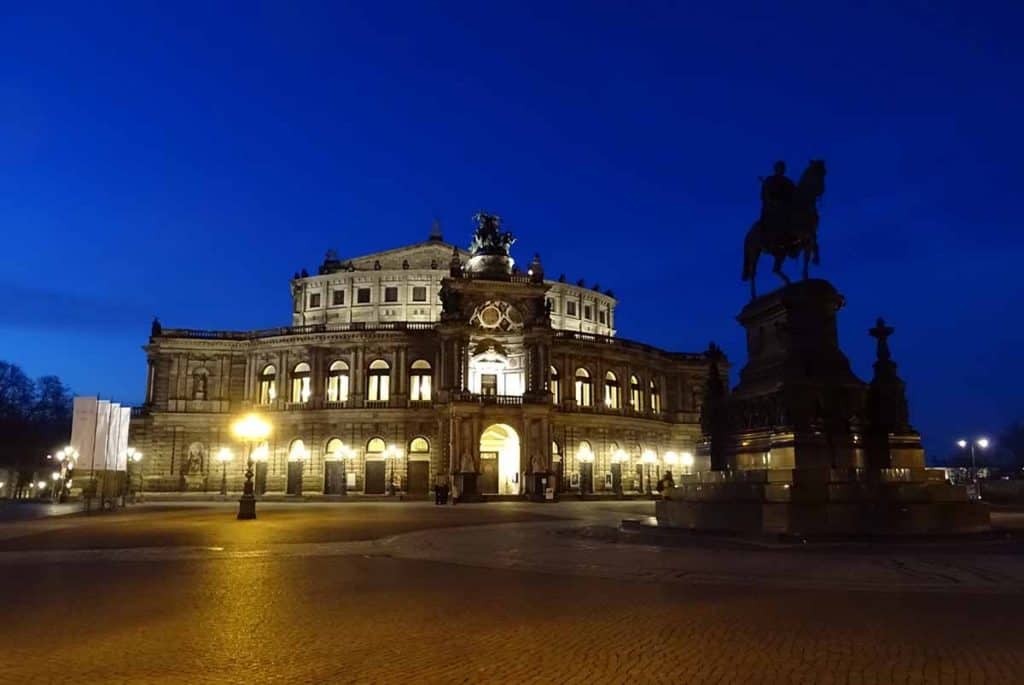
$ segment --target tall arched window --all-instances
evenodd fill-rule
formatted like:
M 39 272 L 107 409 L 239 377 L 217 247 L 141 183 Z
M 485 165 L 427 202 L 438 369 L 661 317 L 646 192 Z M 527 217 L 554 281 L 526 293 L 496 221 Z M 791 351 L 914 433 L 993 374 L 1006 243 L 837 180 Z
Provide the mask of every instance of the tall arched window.
M 650 404 L 649 402 L 650 409 L 653 413 L 657 414 L 661 412 L 661 397 L 660 390 L 656 382 L 652 379 L 649 384 L 650 392 Z
M 605 375 L 604 398 L 604 403 L 607 408 L 617 410 L 621 408 L 621 391 L 616 374 L 609 370 Z
M 292 374 L 292 388 L 291 401 L 304 403 L 308 402 L 311 392 L 311 369 L 309 364 L 305 362 L 301 362 L 294 367 Z
M 367 397 L 368 401 L 375 402 L 385 402 L 389 400 L 390 394 L 390 366 L 386 361 L 378 359 L 372 362 L 369 366 Z
M 410 455 L 421 455 L 429 453 L 430 448 L 427 440 L 423 437 L 415 437 L 410 442 L 408 451 Z
M 636 375 L 630 375 L 630 409 L 634 412 L 642 412 L 642 388 L 639 379 Z
M 306 447 L 302 439 L 296 439 L 291 442 L 289 449 L 288 456 L 288 461 L 301 461 L 306 460 L 309 456 L 309 451 Z
M 560 400 L 560 377 L 557 368 L 552 365 L 549 370 L 550 376 L 549 386 L 553 404 L 557 405 Z
M 431 389 L 432 383 L 431 366 L 429 362 L 421 359 L 413 362 L 411 366 L 410 381 L 410 397 L 411 401 L 420 401 L 425 402 L 431 400 Z
M 585 463 L 589 463 L 594 461 L 594 453 L 590 442 L 586 440 L 581 440 L 578 445 L 576 454 L 578 461 Z
M 327 401 L 332 402 L 347 402 L 349 394 L 349 365 L 344 361 L 338 360 L 331 363 L 328 373 L 327 386 Z
M 386 448 L 386 444 L 383 439 L 376 437 L 370 439 L 367 444 L 366 453 L 367 458 L 383 458 Z
M 343 449 L 345 443 L 339 438 L 335 437 L 328 440 L 325 446 L 324 457 L 325 460 L 338 460 L 344 457 Z
M 586 368 L 580 367 L 575 371 L 575 397 L 577 405 L 583 407 L 589 407 L 593 405 L 593 392 L 592 381 L 590 373 Z
M 276 377 L 276 367 L 270 363 L 262 369 L 259 379 L 259 390 L 258 403 L 265 405 L 272 403 L 277 398 Z

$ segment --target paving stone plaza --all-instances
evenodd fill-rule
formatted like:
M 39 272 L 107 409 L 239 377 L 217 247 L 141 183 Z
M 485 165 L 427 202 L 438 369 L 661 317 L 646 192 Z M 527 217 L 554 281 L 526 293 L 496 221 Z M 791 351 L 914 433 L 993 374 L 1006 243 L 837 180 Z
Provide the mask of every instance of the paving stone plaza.
M 1020 546 L 1000 533 L 991 541 L 905 544 L 780 545 L 701 536 L 666 544 L 621 539 L 619 521 L 653 515 L 652 502 L 495 503 L 438 507 L 424 503 L 260 503 L 257 521 L 237 522 L 234 503 L 144 504 L 116 514 L 66 516 L 0 525 L 0 575 L 8 619 L 0 628 L 3 662 L 0 683 L 170 683 L 475 682 L 588 683 L 605 682 L 768 683 L 1015 683 L 1024 668 L 1019 618 L 1024 607 L 1024 562 Z M 998 513 L 993 519 L 1000 531 L 1024 528 L 1024 514 Z

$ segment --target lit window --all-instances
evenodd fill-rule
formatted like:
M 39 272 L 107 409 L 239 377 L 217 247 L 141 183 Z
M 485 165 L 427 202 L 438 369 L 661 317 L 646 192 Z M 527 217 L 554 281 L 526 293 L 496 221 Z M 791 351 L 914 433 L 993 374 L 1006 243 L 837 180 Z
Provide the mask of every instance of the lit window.
M 372 402 L 384 402 L 389 400 L 390 392 L 390 366 L 385 360 L 374 360 L 369 366 L 368 389 L 368 400 Z
M 496 396 L 498 393 L 498 378 L 496 374 L 485 374 L 481 374 L 481 394 L 487 396 Z
M 577 405 L 583 407 L 590 407 L 593 403 L 593 395 L 592 380 L 587 369 L 580 367 L 575 371 L 575 397 Z
M 382 457 L 386 449 L 386 445 L 383 439 L 376 437 L 368 441 L 366 449 L 367 457 Z
M 424 286 L 416 286 L 412 288 L 412 302 L 427 302 L 427 288 Z
M 592 320 L 593 318 L 592 313 L 592 309 L 590 305 L 584 305 L 584 318 L 587 320 Z
M 412 401 L 430 401 L 431 397 L 431 365 L 425 360 L 419 360 L 412 362 L 410 378 L 411 383 L 410 392 Z
M 321 294 L 317 293 L 309 295 L 309 308 L 319 308 L 321 303 Z
M 642 412 L 642 387 L 637 376 L 634 375 L 630 377 L 630 409 L 635 412 Z
M 288 456 L 288 461 L 303 461 L 309 457 L 309 452 L 302 439 L 296 439 L 291 442 L 289 449 Z
M 416 437 L 409 443 L 409 454 L 421 454 L 429 452 L 429 443 L 424 437 Z
M 610 371 L 605 375 L 605 384 L 604 403 L 607 408 L 616 410 L 620 408 L 620 387 L 616 375 Z
M 576 316 L 576 303 L 574 302 L 570 301 L 565 303 L 565 313 L 569 316 Z
M 357 304 L 366 304 L 370 303 L 371 299 L 371 290 L 368 288 L 359 288 L 357 291 Z
M 311 390 L 310 364 L 303 362 L 295 366 L 292 375 L 292 388 L 291 401 L 304 403 L 309 401 Z
M 547 300 L 549 306 L 552 313 L 558 313 L 558 304 L 557 300 L 551 299 Z
M 560 377 L 557 369 L 553 365 L 550 368 L 550 378 L 549 385 L 553 404 L 558 404 L 560 399 Z
M 661 398 L 660 391 L 656 383 L 652 380 L 650 383 L 650 408 L 653 413 L 661 413 Z
M 398 287 L 386 287 L 384 291 L 384 301 L 387 303 L 393 303 L 398 302 Z
M 344 361 L 338 360 L 331 363 L 328 374 L 327 385 L 327 401 L 332 402 L 347 402 L 349 393 L 349 365 Z
M 277 395 L 276 382 L 276 366 L 267 364 L 261 372 L 259 382 L 259 395 L 258 400 L 260 404 L 266 405 L 271 403 L 275 400 Z
M 332 290 L 332 304 L 335 306 L 339 306 L 344 305 L 345 301 L 345 291 L 342 289 Z
M 343 447 L 344 449 L 344 444 L 342 440 L 338 438 L 330 438 L 326 444 L 324 452 L 324 458 L 328 460 L 333 459 L 340 459 L 344 456 Z
M 606 312 L 602 309 L 601 311 L 600 309 L 598 315 L 599 319 L 599 323 L 603 325 L 606 324 Z

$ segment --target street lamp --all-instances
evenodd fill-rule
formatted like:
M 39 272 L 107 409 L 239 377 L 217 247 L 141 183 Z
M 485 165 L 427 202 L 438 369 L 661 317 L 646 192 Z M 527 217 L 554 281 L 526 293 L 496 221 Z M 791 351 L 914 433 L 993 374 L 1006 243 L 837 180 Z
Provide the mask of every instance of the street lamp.
M 645 465 L 645 470 L 647 473 L 647 494 L 649 495 L 653 494 L 651 479 L 651 470 L 657 459 L 656 455 L 652 450 L 647 450 L 642 455 L 642 460 Z
M 247 458 L 243 493 L 239 501 L 238 520 L 256 519 L 254 490 L 253 483 L 253 450 L 255 445 L 268 437 L 271 431 L 271 425 L 256 413 L 250 413 L 239 419 L 232 426 L 232 432 L 236 437 L 247 445 Z
M 390 492 L 389 494 L 393 496 L 396 492 L 396 486 L 395 479 L 398 459 L 399 461 L 402 456 L 402 450 L 393 444 L 388 446 L 385 452 L 385 455 L 391 463 L 391 475 L 389 485 Z
M 958 440 L 956 444 L 962 449 L 969 448 L 971 460 L 972 483 L 975 488 L 975 494 L 976 498 L 980 499 L 980 490 L 977 489 L 977 473 L 975 445 L 983 450 L 989 448 L 990 442 L 986 437 L 979 437 L 972 441 L 964 439 Z
M 685 451 L 681 455 L 681 464 L 683 468 L 683 473 L 689 475 L 691 472 L 695 461 L 694 456 L 691 452 Z
M 226 496 L 227 492 L 226 473 L 226 464 L 231 461 L 233 457 L 232 451 L 227 447 L 222 447 L 217 453 L 216 458 L 222 465 L 222 476 L 220 494 Z
M 125 452 L 126 456 L 126 476 L 125 487 L 122 494 L 122 506 L 126 506 L 127 502 L 127 497 L 131 490 L 132 464 L 136 464 L 140 462 L 143 457 L 142 452 L 137 450 L 133 447 L 128 447 Z
M 348 461 L 355 457 L 355 450 L 341 442 L 333 453 L 333 459 L 341 463 L 342 468 L 340 488 L 340 495 L 347 495 L 347 483 Z

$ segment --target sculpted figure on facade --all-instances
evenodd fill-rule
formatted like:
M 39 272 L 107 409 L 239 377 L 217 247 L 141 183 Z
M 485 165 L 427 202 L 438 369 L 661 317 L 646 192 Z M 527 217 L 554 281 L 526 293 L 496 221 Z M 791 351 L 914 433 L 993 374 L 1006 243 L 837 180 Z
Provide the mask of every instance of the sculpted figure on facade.
M 194 442 L 189 445 L 186 461 L 183 466 L 183 475 L 199 475 L 203 474 L 206 453 L 206 449 L 202 442 Z

